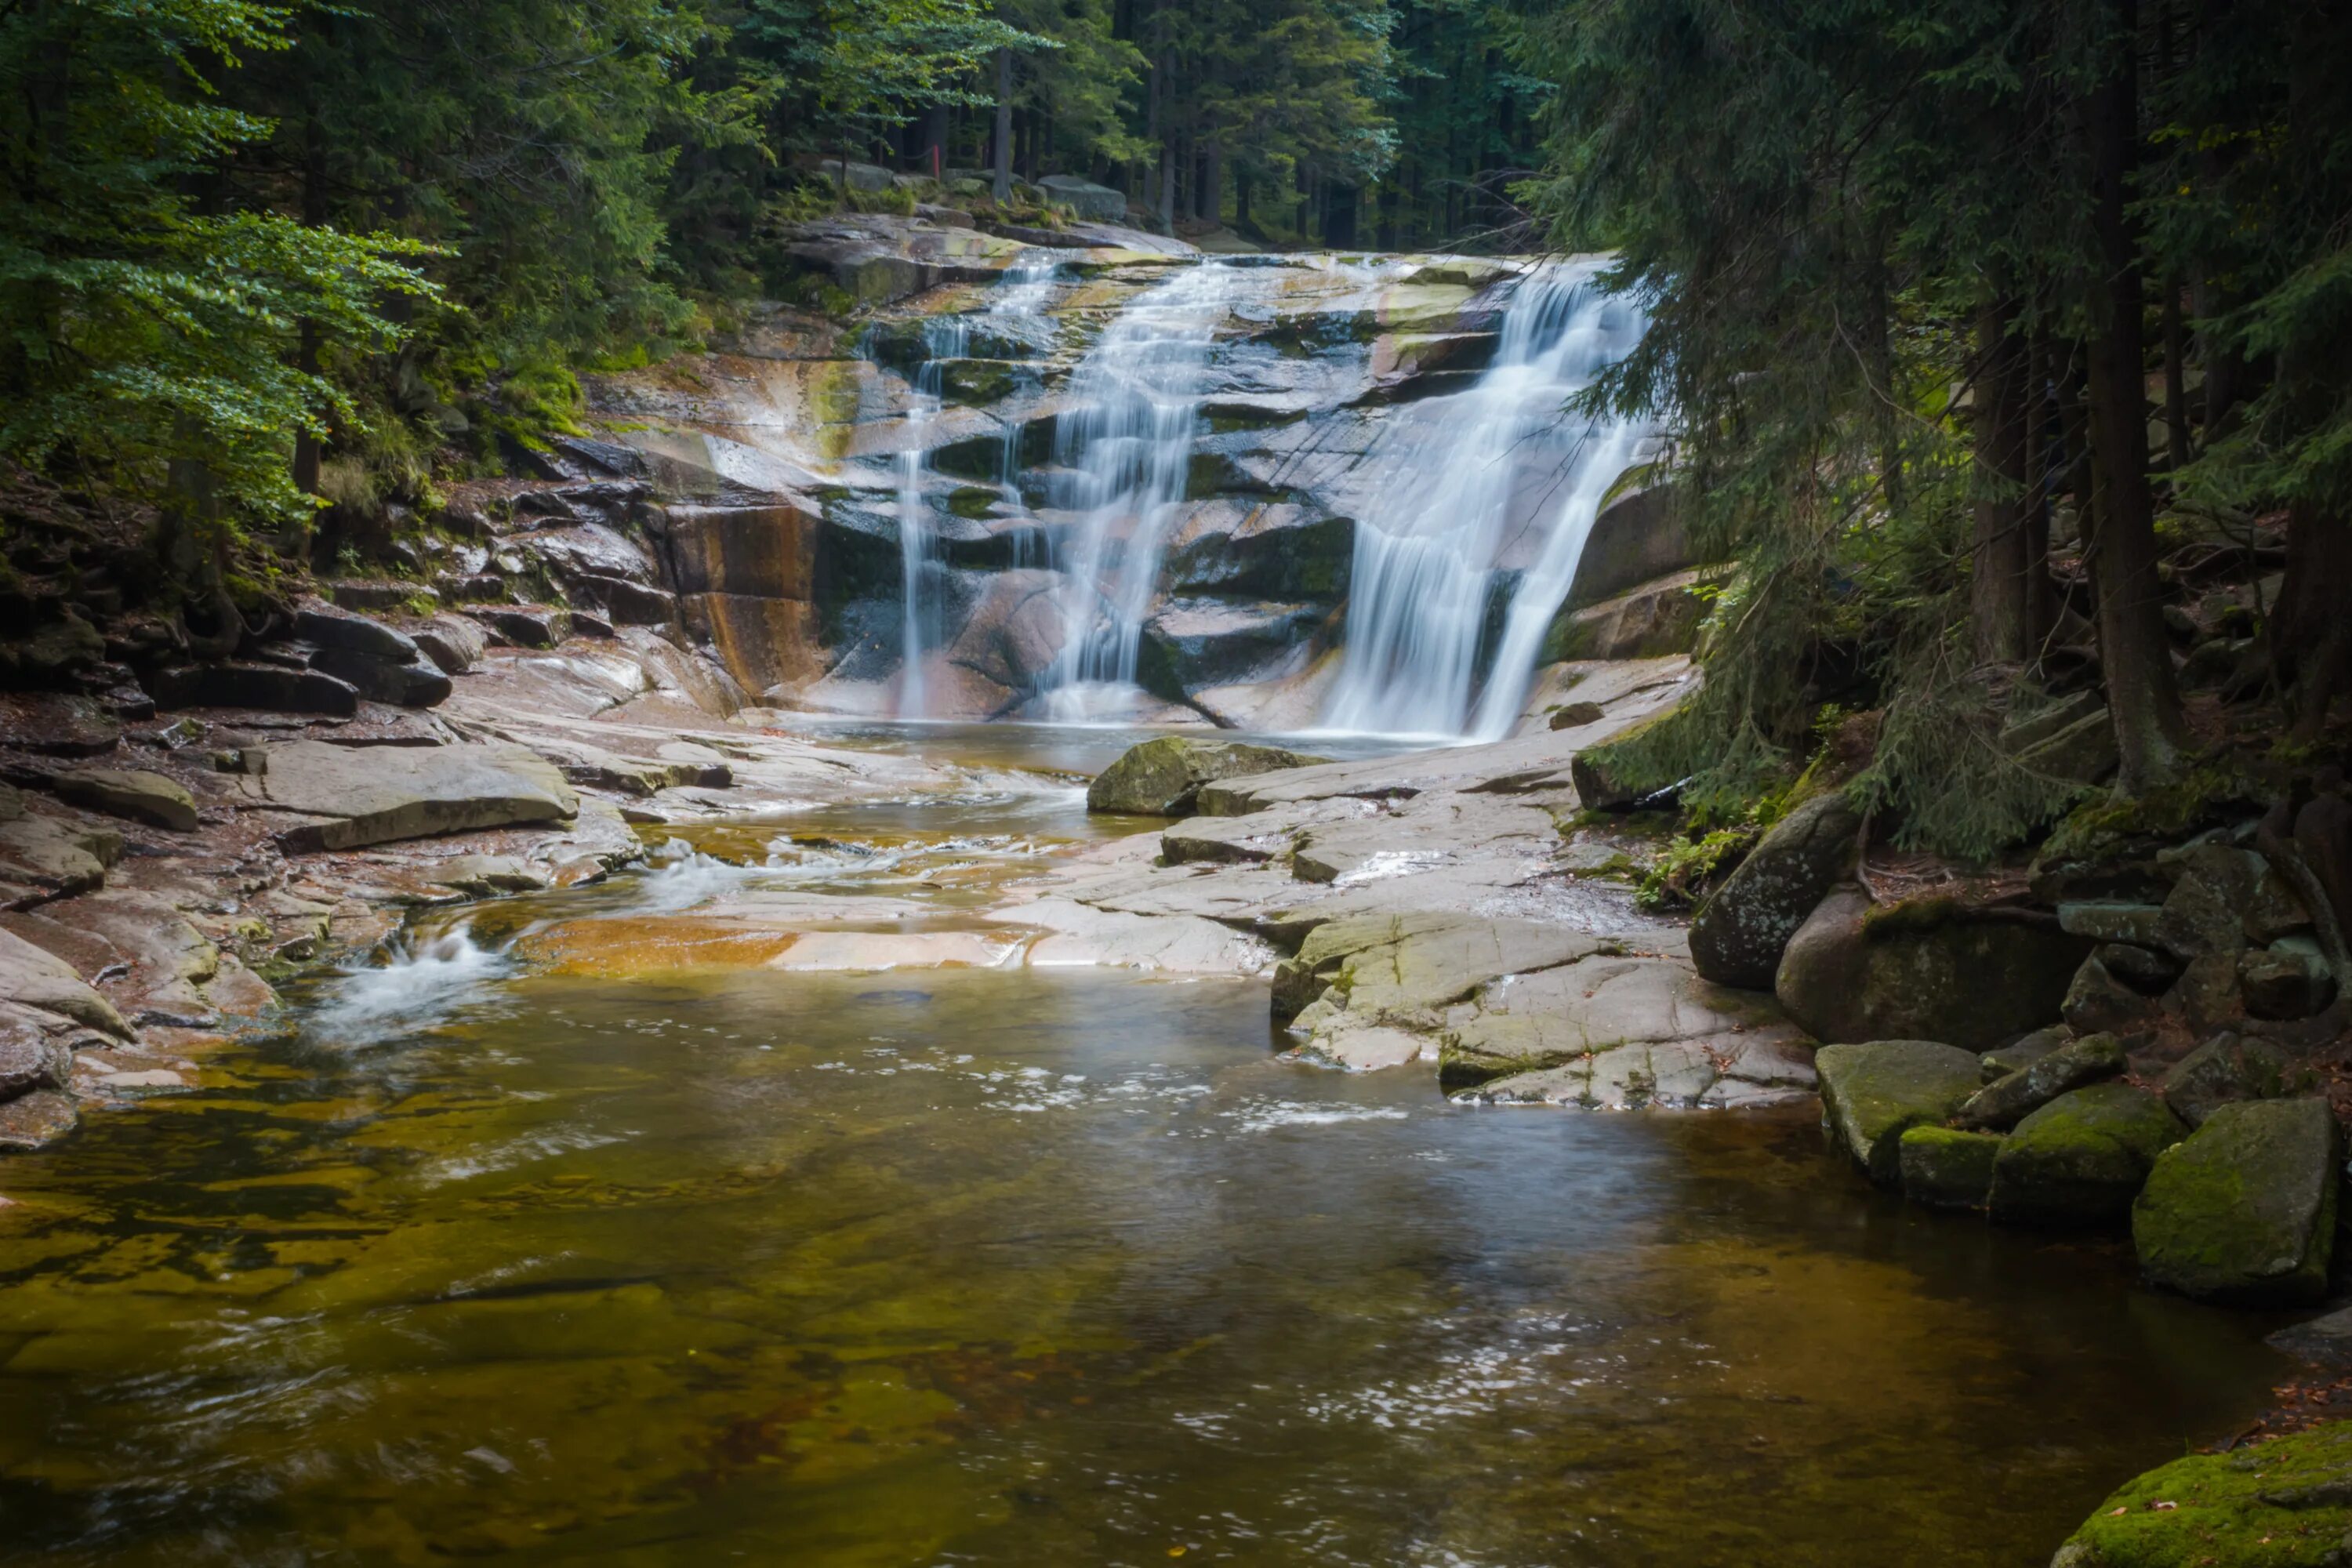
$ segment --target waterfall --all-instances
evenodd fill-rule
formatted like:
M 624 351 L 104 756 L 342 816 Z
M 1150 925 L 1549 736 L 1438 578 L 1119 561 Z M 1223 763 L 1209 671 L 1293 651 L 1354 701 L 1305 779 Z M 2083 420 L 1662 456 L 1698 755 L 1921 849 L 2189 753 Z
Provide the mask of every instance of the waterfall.
M 976 315 L 935 316 L 922 321 L 924 358 L 917 369 L 907 419 L 908 443 L 896 456 L 896 512 L 902 563 L 902 659 L 896 710 L 902 719 L 929 716 L 922 662 L 941 641 L 943 568 L 922 488 L 929 463 L 925 430 L 944 404 L 944 366 L 971 355 L 974 321 L 1040 316 L 1062 279 L 1057 264 L 1021 262 L 1006 269 L 990 303 Z M 1006 436 L 1004 478 L 1009 483 L 1018 429 Z
M 1466 391 L 1407 405 L 1367 460 L 1339 674 L 1324 712 L 1330 729 L 1489 740 L 1509 733 L 1547 629 L 1570 591 L 1586 540 L 1608 489 L 1630 464 L 1646 431 L 1634 425 L 1568 414 L 1562 405 L 1638 342 L 1644 323 L 1633 305 L 1594 286 L 1601 261 L 1539 267 L 1519 282 L 1507 306 L 1494 362 Z
M 1071 375 L 1066 411 L 1056 421 L 1049 500 L 1079 519 L 1067 543 L 1055 553 L 1066 578 L 1059 603 L 1065 637 L 1058 658 L 1043 680 L 1048 715 L 1064 721 L 1088 718 L 1104 699 L 1123 704 L 1135 684 L 1142 626 L 1155 590 L 1163 550 L 1186 493 L 1214 338 L 1239 297 L 1244 269 L 1214 261 L 1191 266 L 1139 296 L 1116 318 Z

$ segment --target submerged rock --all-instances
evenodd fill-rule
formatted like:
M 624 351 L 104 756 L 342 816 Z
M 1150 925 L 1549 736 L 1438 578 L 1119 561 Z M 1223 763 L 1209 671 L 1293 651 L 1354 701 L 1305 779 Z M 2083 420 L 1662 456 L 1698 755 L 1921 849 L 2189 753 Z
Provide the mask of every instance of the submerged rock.
M 1700 975 L 1721 984 L 1757 990 L 1770 990 L 1790 939 L 1852 866 L 1861 819 L 1839 794 L 1829 794 L 1800 805 L 1769 831 L 1698 911 L 1688 932 L 1692 960 Z
M 1900 1144 L 1904 1134 L 1913 1127 L 1943 1123 L 1978 1087 L 1980 1067 L 1973 1053 L 1927 1039 L 1826 1045 L 1816 1054 L 1814 1066 L 1820 1081 L 1825 1134 L 1880 1185 L 1894 1186 L 1900 1181 Z
M 2326 1296 L 2337 1202 L 2337 1130 L 2326 1101 L 2307 1099 L 2243 1102 L 2218 1107 L 2194 1133 L 2159 1156 L 2133 1209 L 2133 1236 L 2141 1265 L 2150 1280 L 2188 1296 L 2240 1305 L 2292 1305 L 2315 1302 Z
M 2096 1226 L 2118 1222 L 2127 1215 L 2158 1154 L 2188 1131 L 2157 1096 L 2127 1084 L 2110 1082 L 2071 1091 L 2027 1116 L 2003 1143 L 1996 1161 L 1990 1208 L 1993 1218 L 2000 1223 L 2053 1227 Z
M 1906 1196 L 1926 1207 L 1952 1210 L 1981 1210 L 1988 1201 L 2001 1138 L 1995 1134 L 1930 1126 L 1913 1126 L 1901 1135 L 1898 1155 L 1901 1186 Z
M 1192 814 L 1201 785 L 1215 781 L 1269 773 L 1318 763 L 1327 760 L 1282 749 L 1232 742 L 1210 742 L 1171 734 L 1133 746 L 1091 784 L 1087 799 L 1090 813 L 1175 816 Z

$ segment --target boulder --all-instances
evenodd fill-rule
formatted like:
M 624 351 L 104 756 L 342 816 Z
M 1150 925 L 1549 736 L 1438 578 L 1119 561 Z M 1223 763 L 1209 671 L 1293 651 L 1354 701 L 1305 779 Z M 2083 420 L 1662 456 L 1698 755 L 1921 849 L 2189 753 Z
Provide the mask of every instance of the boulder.
M 112 816 L 120 816 L 181 832 L 193 831 L 199 824 L 194 799 L 184 786 L 162 775 L 142 770 L 91 769 L 54 774 L 50 785 L 60 799 Z
M 2059 1009 L 2068 1026 L 2084 1033 L 2109 1032 L 2136 1036 L 2153 1026 L 2163 1011 L 2163 1006 L 2111 972 L 2096 952 L 2083 963 L 2069 984 Z
M 348 682 L 321 671 L 254 662 L 226 662 L 168 668 L 158 674 L 152 692 L 164 709 L 200 707 L 316 714 L 347 718 L 357 714 L 360 691 Z
M 522 747 L 508 744 L 457 744 L 428 748 L 352 748 L 307 741 L 270 750 L 267 774 L 236 780 L 247 804 L 315 818 L 278 835 L 281 847 L 293 853 L 351 848 L 387 841 L 524 823 L 570 819 L 578 813 L 578 797 L 551 764 Z
M 2072 1037 L 2063 1026 L 2035 1031 L 2009 1045 L 1980 1054 L 1985 1083 L 1989 1084 L 2032 1064 L 2067 1043 Z
M 1549 628 L 1537 658 L 1539 665 L 1578 660 L 1608 660 L 1642 658 L 1689 653 L 1696 647 L 1712 600 L 1707 588 L 1720 574 L 1695 569 L 1645 584 L 1615 597 L 1580 608 L 1562 608 Z
M 71 964 L 9 931 L 0 930 L 0 1002 L 128 1039 L 131 1032 L 112 1005 L 84 983 Z
M 2071 1091 L 2027 1116 L 2004 1142 L 1996 1161 L 1990 1206 L 1992 1218 L 1999 1223 L 2053 1227 L 2098 1226 L 2120 1222 L 2127 1214 L 2158 1155 L 2188 1131 L 2158 1097 L 2126 1083 L 2107 1082 Z
M 2340 1547 L 2352 1525 L 2352 1422 L 2337 1421 L 2236 1450 L 2187 1456 L 2140 1475 L 2103 1500 L 2052 1560 L 2051 1568 L 2199 1568 L 2209 1563 L 2250 1568 L 2321 1568 L 2343 1562 Z
M 2104 709 L 2015 753 L 2019 765 L 2047 777 L 2089 787 L 2114 773 L 2120 763 L 2113 725 Z
M 1900 1136 L 1898 1158 L 1901 1185 L 1906 1197 L 1925 1206 L 1949 1210 L 1979 1210 L 1985 1206 L 1991 1186 L 1994 1163 L 2002 1141 L 1998 1135 L 1923 1125 L 1909 1128 Z
M 1915 1126 L 1940 1124 L 1951 1116 L 1978 1087 L 1980 1067 L 1975 1055 L 1945 1044 L 1922 1040 L 1887 1040 L 1825 1046 L 1816 1054 L 1814 1065 L 1822 1102 L 1824 1135 L 1880 1185 L 1894 1186 L 1900 1181 L 1900 1143 L 1904 1133 Z
M 0 1100 L 8 1100 L 43 1088 L 66 1089 L 71 1069 L 72 1053 L 65 1032 L 57 1026 L 55 1019 L 29 1009 L 13 1005 L 0 1005 Z
M 2218 1107 L 2192 1134 L 2158 1157 L 2133 1208 L 2133 1239 L 2143 1270 L 2154 1283 L 2195 1298 L 2242 1306 L 2305 1305 L 2326 1296 L 2336 1210 L 2338 1135 L 2333 1113 L 2324 1100 L 2301 1099 L 2242 1102 Z
M 1775 979 L 1775 991 L 1796 1022 L 1825 1042 L 1895 1038 L 1936 1040 L 1979 1052 L 2057 1020 L 2070 981 L 2090 949 L 2090 942 L 2034 923 L 1975 912 L 1937 900 L 1874 907 L 1858 886 L 1836 887 L 1790 940 Z
M 1580 554 L 1566 605 L 1571 611 L 1598 604 L 1697 564 L 1698 555 L 1666 486 L 1629 489 L 1609 500 L 1596 516 Z
M 30 890 L 9 896 L 32 900 L 89 891 L 104 884 L 105 873 L 121 855 L 121 837 L 111 830 L 81 828 L 49 817 L 26 816 L 0 825 L 0 886 Z
M 1605 717 L 1605 710 L 1599 702 L 1577 701 L 1562 705 L 1553 710 L 1549 716 L 1548 728 L 1553 731 L 1572 729 L 1597 722 Z
M 2160 996 L 2179 980 L 2181 967 L 2168 954 L 2157 949 L 2123 943 L 2105 943 L 2094 951 L 2093 956 L 2112 978 L 2143 996 Z
M 2335 974 L 2314 940 L 2306 937 L 2282 937 L 2268 948 L 2248 951 L 2239 956 L 2237 976 L 2246 1010 L 2256 1018 L 2283 1021 L 2306 1018 L 2326 1009 L 2337 992 Z
M 296 637 L 322 649 L 331 648 L 365 655 L 386 664 L 400 665 L 414 663 L 419 657 L 418 646 L 407 635 L 381 622 L 321 602 L 310 601 L 297 608 L 293 630 Z
M 520 606 L 488 605 L 465 612 L 506 643 L 519 647 L 543 649 L 557 646 L 572 634 L 571 616 L 562 609 L 546 606 Z
M 1689 929 L 1690 953 L 1698 973 L 1719 984 L 1760 990 L 1771 989 L 1788 942 L 1831 890 L 1852 868 L 1861 819 L 1841 795 L 1832 793 L 1800 805 L 1769 831 L 1699 910 Z
M 1055 174 L 1041 177 L 1034 183 L 1051 203 L 1069 208 L 1076 217 L 1090 221 L 1117 223 L 1124 221 L 1129 205 L 1123 192 L 1074 175 Z
M 439 669 L 450 676 L 461 674 L 479 664 L 487 652 L 487 639 L 481 626 L 468 617 L 450 614 L 436 616 L 429 622 L 410 628 L 412 637 L 419 650 Z
M 1131 748 L 1091 784 L 1087 800 L 1089 812 L 1148 816 L 1178 816 L 1192 814 L 1200 787 L 1205 783 L 1310 765 L 1328 760 L 1277 748 L 1171 735 L 1142 742 Z
M 2190 1128 L 2200 1126 L 2219 1107 L 2235 1102 L 2280 1099 L 2315 1088 L 2315 1074 L 2294 1063 L 2280 1047 L 2266 1041 L 2225 1032 L 2204 1042 L 2171 1068 L 2163 1079 L 2162 1091 L 2168 1105 Z
M 2122 1046 L 2112 1035 L 2094 1035 L 2069 1042 L 1976 1092 L 1954 1117 L 1955 1126 L 1974 1130 L 2008 1131 L 2028 1115 L 2063 1094 L 2123 1073 L 2128 1065 Z
M 2059 904 L 2057 912 L 2062 931 L 2105 943 L 2125 943 L 2146 947 L 2156 946 L 2156 926 L 2163 912 L 2160 905 L 2111 901 L 2077 901 Z
M 366 700 L 401 707 L 427 709 L 446 700 L 454 689 L 448 674 L 421 653 L 413 651 L 406 662 L 394 662 L 359 648 L 320 647 L 310 658 L 311 667 L 351 684 Z

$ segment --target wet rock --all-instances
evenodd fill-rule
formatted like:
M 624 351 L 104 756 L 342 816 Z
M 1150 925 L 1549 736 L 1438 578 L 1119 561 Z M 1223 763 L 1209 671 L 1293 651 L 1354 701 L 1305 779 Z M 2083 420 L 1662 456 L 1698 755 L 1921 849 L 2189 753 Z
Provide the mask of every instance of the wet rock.
M 553 648 L 572 635 L 571 617 L 565 610 L 545 606 L 482 606 L 465 612 L 506 643 L 520 647 L 538 649 Z
M 2062 1026 L 2035 1031 L 2009 1045 L 1981 1053 L 1979 1059 L 1983 1066 L 1984 1082 L 1989 1084 L 2033 1064 L 2067 1043 L 2072 1037 L 2067 1027 Z
M 1466 999 L 1473 989 L 1503 976 L 1557 967 L 1594 953 L 1606 944 L 1594 935 L 1532 921 L 1438 912 L 1367 915 L 1324 921 L 1307 933 L 1296 955 L 1276 967 L 1274 1014 L 1278 1021 L 1330 994 L 1332 1009 L 1372 1015 L 1413 1015 L 1434 1026 L 1435 1009 Z
M 2065 1044 L 1975 1093 L 1954 1117 L 1955 1126 L 1973 1130 L 2007 1131 L 2031 1113 L 2065 1093 L 2123 1073 L 2128 1065 L 2121 1044 L 2111 1035 L 2092 1035 Z
M 103 885 L 106 872 L 121 855 L 121 837 L 110 830 L 86 828 L 42 816 L 26 816 L 0 826 L 0 889 L 10 887 L 24 889 L 10 900 L 16 904 L 89 891 Z
M 0 1152 L 27 1152 L 42 1148 L 65 1137 L 78 1127 L 79 1111 L 74 1097 L 56 1089 L 37 1089 L 0 1105 Z
M 83 982 L 71 964 L 10 931 L 0 929 L 0 1001 L 123 1038 L 130 1038 L 131 1031 L 111 1004 Z
M 1261 774 L 1321 763 L 1326 760 L 1282 749 L 1229 742 L 1208 742 L 1180 736 L 1164 736 L 1132 747 L 1090 784 L 1087 804 L 1090 812 L 1168 816 L 1190 815 L 1201 786 L 1213 781 Z
M 1599 703 L 1588 701 L 1566 703 L 1553 710 L 1548 718 L 1548 728 L 1556 731 L 1598 722 L 1605 717 L 1605 710 Z
M 588 575 L 579 579 L 579 588 L 604 609 L 614 624 L 624 626 L 669 626 L 678 622 L 679 611 L 676 596 L 665 590 L 619 578 Z
M 1631 1041 L 1554 1066 L 1487 1079 L 1455 1098 L 1494 1104 L 1549 1104 L 1590 1110 L 1628 1110 L 1650 1108 L 1757 1109 L 1807 1099 L 1815 1083 L 1807 1048 L 1791 1038 L 1734 1037 L 1714 1040 Z
M 2112 724 L 2104 709 L 2015 753 L 2018 764 L 2043 776 L 2089 786 L 2115 773 L 2120 761 Z
M 419 653 L 416 646 L 408 636 L 377 620 L 315 601 L 301 605 L 296 612 L 293 629 L 296 637 L 322 648 L 336 648 L 366 655 L 394 665 L 415 662 Z
M 2168 1070 L 2161 1088 L 2168 1104 L 2189 1127 L 2199 1127 L 2223 1104 L 2279 1099 L 2310 1090 L 2315 1076 L 2274 1043 L 2225 1032 L 2204 1042 Z
M 311 667 L 349 683 L 366 700 L 405 708 L 431 708 L 446 700 L 453 689 L 449 676 L 418 651 L 406 663 L 394 663 L 361 650 L 322 647 L 311 658 Z
M 2284 1021 L 2309 1017 L 2324 1010 L 2336 996 L 2336 977 L 2314 940 L 2287 936 L 2269 948 L 2241 953 L 2238 963 L 2238 982 L 2247 1011 L 2256 1018 Z
M 249 661 L 174 667 L 160 672 L 153 689 L 157 700 L 164 709 L 220 708 L 343 717 L 356 715 L 361 699 L 358 689 L 345 680 L 315 669 L 296 669 L 261 662 Z
M 348 848 L 394 840 L 479 828 L 572 818 L 579 811 L 578 797 L 552 765 L 522 747 L 505 744 L 457 744 L 441 747 L 349 749 L 308 741 L 271 750 L 267 775 L 237 781 L 247 803 L 316 818 L 279 835 L 280 845 L 292 853 Z
M 0 693 L 0 744 L 41 755 L 69 757 L 95 757 L 115 751 L 122 736 L 118 718 L 95 699 L 51 692 Z
M 194 831 L 198 825 L 197 806 L 186 788 L 163 775 L 141 770 L 98 769 L 66 772 L 53 776 L 50 785 L 60 799 L 100 812 L 181 832 Z
M 1569 771 L 1580 802 L 1587 809 L 1601 811 L 1626 811 L 1655 793 L 1654 786 L 1634 782 L 1639 775 L 1629 768 L 1624 749 L 1648 728 L 1672 715 L 1670 708 L 1627 727 L 1602 745 L 1588 747 L 1575 754 Z
M 2250 851 L 2210 843 L 2197 846 L 2179 858 L 2179 874 L 2170 895 L 2165 900 L 2154 931 L 2156 942 L 2185 964 L 2208 955 L 2225 955 L 2232 961 L 2245 946 L 2244 912 L 2256 902 L 2256 892 L 2269 868 L 2261 856 Z
M 1698 555 L 1666 487 L 1633 489 L 1609 500 L 1595 519 L 1583 547 L 1566 604 L 1572 609 L 1592 605 L 1698 564 Z
M 537 891 L 549 886 L 549 879 L 511 856 L 470 855 L 456 857 L 433 865 L 426 873 L 435 883 L 476 896 Z
M 2337 1368 L 2352 1367 L 2352 1308 L 2344 1308 L 2273 1333 L 2264 1342 L 2273 1348 L 2313 1366 Z
M 2003 1140 L 1999 1135 L 1923 1125 L 1911 1127 L 1902 1133 L 1898 1147 L 1899 1183 L 1906 1198 L 1924 1206 L 1947 1210 L 1979 1210 L 1986 1206 L 1992 1184 L 1994 1162 Z
M 2028 1115 L 2006 1139 L 1997 1158 L 1990 1206 L 1992 1218 L 2002 1224 L 2051 1227 L 2100 1226 L 2121 1222 L 2127 1215 L 2158 1153 L 2186 1135 L 2187 1130 L 2157 1096 L 2127 1084 L 2110 1081 L 2071 1091 Z
M 1799 805 L 1762 839 L 1694 917 L 1689 934 L 1691 958 L 1699 973 L 1720 984 L 1759 990 L 1770 990 L 1790 940 L 1852 868 L 1861 820 L 1840 794 L 1830 794 Z
M 1328 616 L 1328 606 L 1307 604 L 1186 597 L 1166 601 L 1146 625 L 1147 658 L 1156 653 L 1180 689 L 1190 691 L 1257 680 L 1293 660 Z
M 1820 1081 L 1825 1135 L 1879 1185 L 1895 1186 L 1900 1181 L 1900 1142 L 1905 1132 L 1916 1126 L 1940 1124 L 1949 1118 L 1978 1087 L 1980 1065 L 1974 1054 L 1946 1044 L 1923 1040 L 1885 1040 L 1825 1046 L 1816 1053 L 1814 1066 Z
M 480 663 L 487 650 L 487 640 L 480 626 L 468 618 L 455 615 L 444 615 L 411 627 L 409 634 L 420 651 L 445 674 L 453 676 L 464 673 Z
M 2051 1568 L 2199 1568 L 2208 1563 L 2268 1568 L 2328 1568 L 2342 1562 L 2341 1544 L 2352 1529 L 2352 1489 L 2344 1480 L 2352 1471 L 2352 1423 L 2336 1422 L 2232 1452 L 2194 1455 L 2169 1462 L 2129 1481 L 2100 1503 L 2052 1560 Z
M 1695 647 L 1711 601 L 1704 591 L 1711 574 L 1696 570 L 1679 573 L 1594 605 L 1561 611 L 1549 629 L 1537 659 L 1540 665 L 1573 660 L 1617 660 L 1689 653 Z
M 1978 1052 L 2057 1020 L 2070 984 L 2092 944 L 2042 925 L 1979 915 L 1935 900 L 1878 908 L 1855 886 L 1834 889 L 1790 939 L 1776 976 L 1775 992 L 1793 1019 L 1824 1042 L 1888 1039 L 1937 1040 Z
M 14 1005 L 0 1005 L 0 1100 L 8 1100 L 42 1088 L 67 1088 L 72 1066 L 72 1052 L 66 1033 L 58 1028 L 55 1017 Z
M 2133 1238 L 2143 1270 L 2154 1283 L 2198 1299 L 2245 1306 L 2306 1305 L 2326 1296 L 2337 1197 L 2337 1130 L 2326 1102 L 2305 1099 L 2243 1102 L 2218 1107 L 2190 1136 L 2159 1155 L 2133 1209 Z
M 1244 864 L 1274 860 L 1293 851 L 1300 815 L 1293 810 L 1279 809 L 1240 816 L 1195 816 L 1161 835 L 1162 855 L 1170 864 Z

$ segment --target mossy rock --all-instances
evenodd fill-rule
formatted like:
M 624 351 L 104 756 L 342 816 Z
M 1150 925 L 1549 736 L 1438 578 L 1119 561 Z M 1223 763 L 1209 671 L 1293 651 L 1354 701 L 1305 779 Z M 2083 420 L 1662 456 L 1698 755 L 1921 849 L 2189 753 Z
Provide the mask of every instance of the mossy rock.
M 2224 1032 L 2205 1042 L 2168 1069 L 2161 1088 L 2168 1103 L 2191 1128 L 2200 1127 L 2219 1107 L 2236 1102 L 2281 1099 L 2315 1089 L 2317 1079 L 2311 1070 L 2294 1062 L 2281 1047 L 2263 1040 Z
M 1827 1046 L 1816 1054 L 1815 1066 L 1822 1100 L 1824 1133 L 1833 1147 L 1843 1150 L 1877 1184 L 1893 1187 L 1900 1182 L 1900 1142 L 1908 1129 L 1944 1122 L 1977 1088 L 1980 1071 L 1977 1058 L 1968 1051 L 1929 1041 L 1897 1040 Z
M 1955 1121 L 1964 1128 L 2004 1131 L 2068 1091 L 2124 1074 L 2128 1063 L 2122 1045 L 2114 1036 L 2100 1034 L 2068 1042 L 1982 1089 L 1962 1107 Z
M 1133 746 L 1091 784 L 1087 799 L 1089 812 L 1178 817 L 1192 814 L 1201 785 L 1213 781 L 1274 772 L 1317 763 L 1328 760 L 1280 749 L 1230 742 L 1207 742 L 1181 736 L 1165 736 Z
M 1861 818 L 1839 793 L 1830 793 L 1801 804 L 1774 826 L 1698 911 L 1689 930 L 1690 954 L 1700 975 L 1720 984 L 1757 990 L 1770 990 L 1787 944 L 1835 884 L 1849 873 L 1854 858 Z
M 1991 1217 L 2001 1223 L 2050 1227 L 2089 1227 L 2117 1224 L 2126 1216 L 2158 1154 L 2186 1135 L 2186 1129 L 2157 1096 L 2127 1084 L 2109 1081 L 2074 1090 L 2026 1116 L 2006 1140 L 1996 1161 L 1990 1204 Z
M 1927 1207 L 1953 1210 L 1983 1209 L 1990 1194 L 1995 1161 L 2003 1140 L 1999 1136 L 1931 1126 L 1914 1126 L 1901 1134 L 1898 1155 L 1901 1184 L 1906 1197 Z
M 2216 1108 L 2193 1135 L 2159 1156 L 2132 1211 L 2134 1241 L 2143 1268 L 2153 1282 L 2198 1299 L 2250 1306 L 2313 1304 L 2325 1298 L 2337 1202 L 2337 1129 L 2326 1100 L 2304 1099 L 2236 1102 Z
M 2343 1563 L 2347 1531 L 2352 1531 L 2352 1423 L 2339 1422 L 2233 1453 L 2193 1456 L 2173 1461 L 2134 1479 L 2103 1501 L 2053 1560 L 2052 1568 L 2319 1568 Z
M 1003 362 L 977 359 L 962 359 L 941 362 L 941 390 L 943 401 L 967 406 L 985 406 L 1001 401 L 1013 392 L 1019 382 L 1013 366 Z

